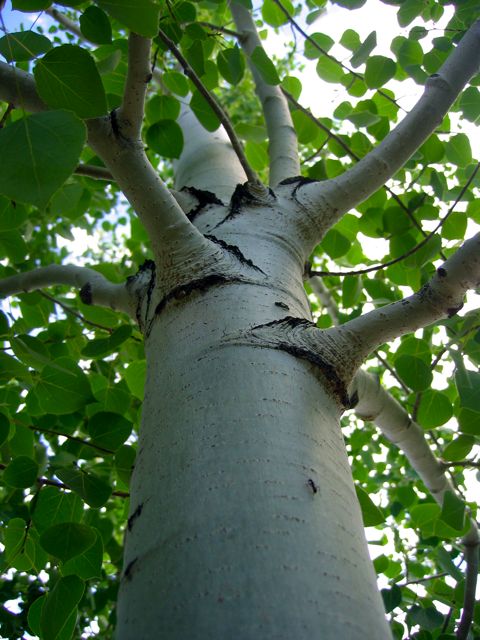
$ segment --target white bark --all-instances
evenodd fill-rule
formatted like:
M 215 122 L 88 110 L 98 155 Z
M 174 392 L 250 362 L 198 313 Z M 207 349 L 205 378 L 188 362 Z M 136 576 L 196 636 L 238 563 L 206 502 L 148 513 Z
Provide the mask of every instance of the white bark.
M 118 110 L 118 119 L 122 123 L 121 128 L 123 135 L 135 139 L 140 139 L 141 129 L 143 121 L 144 111 L 144 103 L 149 81 L 152 77 L 150 63 L 150 58 L 151 40 L 130 32 L 128 43 L 128 67 L 122 104 Z
M 12 295 L 34 291 L 43 288 L 58 285 L 66 285 L 80 290 L 87 303 L 103 306 L 122 311 L 135 318 L 135 307 L 136 301 L 125 284 L 115 284 L 110 282 L 99 272 L 89 268 L 72 265 L 52 265 L 27 272 L 17 274 L 0 280 L 0 299 Z
M 118 605 L 118 639 L 148 640 L 154 634 L 165 639 L 218 640 L 228 637 L 251 639 L 337 640 L 340 636 L 355 640 L 386 640 L 390 635 L 369 557 L 359 509 L 339 425 L 340 405 L 325 390 L 312 363 L 276 348 L 235 342 L 235 336 L 248 333 L 252 325 L 265 325 L 290 313 L 309 319 L 309 311 L 301 280 L 302 265 L 278 238 L 270 237 L 268 244 L 255 244 L 249 256 L 255 264 L 275 264 L 278 278 L 266 286 L 260 273 L 257 282 L 224 283 L 168 302 L 156 316 L 146 344 L 148 371 L 137 462 L 131 488 L 131 514 L 127 528 L 125 565 Z
M 248 179 L 230 143 L 225 131 L 222 127 L 213 133 L 206 131 L 196 118 L 190 109 L 183 107 L 179 121 L 184 133 L 184 147 L 179 161 L 175 163 L 175 188 L 192 187 L 213 192 L 223 203 L 228 203 L 237 184 L 242 184 Z
M 473 75 L 478 72 L 480 61 L 480 20 L 471 26 L 455 49 L 440 69 L 427 80 L 424 94 L 415 106 L 396 128 L 391 131 L 378 146 L 348 171 L 333 179 L 304 185 L 299 191 L 298 197 L 303 204 L 321 216 L 323 224 L 327 223 L 331 226 L 346 212 L 361 202 L 378 189 L 401 168 L 410 157 L 433 132 L 441 122 L 450 107 Z M 312 227 L 312 241 L 317 242 L 321 239 L 316 233 L 316 229 Z
M 268 133 L 269 142 L 270 172 L 270 184 L 273 188 L 283 180 L 300 174 L 300 167 L 296 134 L 285 97 L 278 86 L 268 85 L 263 79 L 253 64 L 249 62 L 255 84 L 257 94 L 261 102 Z M 245 7 L 232 1 L 230 7 L 237 28 L 241 33 L 241 44 L 248 60 L 255 47 L 262 47 L 254 22 L 250 13 Z

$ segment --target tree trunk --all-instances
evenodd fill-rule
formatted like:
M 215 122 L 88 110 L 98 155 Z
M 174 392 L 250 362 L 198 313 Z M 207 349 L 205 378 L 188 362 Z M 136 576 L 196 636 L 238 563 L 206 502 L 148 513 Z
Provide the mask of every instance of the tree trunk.
M 302 283 L 303 265 L 294 250 L 277 238 L 262 239 L 257 227 L 248 248 L 234 221 L 218 226 L 225 240 L 243 242 L 242 251 L 260 267 L 268 263 L 278 277 L 264 282 L 225 282 L 197 289 L 159 305 L 146 339 L 148 370 L 138 455 L 131 487 L 131 514 L 127 528 L 125 566 L 118 606 L 118 639 L 252 639 L 387 639 L 390 635 L 370 558 L 339 423 L 341 406 L 314 363 L 281 349 L 279 338 L 268 347 L 248 339 L 253 326 L 266 325 L 291 315 L 311 319 Z M 243 208 L 241 219 L 255 215 L 267 220 L 267 212 Z

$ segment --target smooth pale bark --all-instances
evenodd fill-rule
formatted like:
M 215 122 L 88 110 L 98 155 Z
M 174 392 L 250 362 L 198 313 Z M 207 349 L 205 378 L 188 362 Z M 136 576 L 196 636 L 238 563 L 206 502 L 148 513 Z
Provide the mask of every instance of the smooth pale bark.
M 118 607 L 118 639 L 208 639 L 321 639 L 384 640 L 390 637 L 367 548 L 362 521 L 339 424 L 341 408 L 313 364 L 284 351 L 236 342 L 232 337 L 291 314 L 308 319 L 310 315 L 301 280 L 303 264 L 284 242 L 272 236 L 267 245 L 259 243 L 248 256 L 255 264 L 272 265 L 276 280 L 257 274 L 250 283 L 228 283 L 169 301 L 156 317 L 146 342 L 148 370 L 138 455 L 131 487 L 131 513 L 126 534 L 126 556 Z M 218 227 L 217 233 L 232 240 L 235 219 Z M 241 266 L 237 276 L 244 277 L 246 267 Z M 256 215 L 245 208 L 242 215 Z

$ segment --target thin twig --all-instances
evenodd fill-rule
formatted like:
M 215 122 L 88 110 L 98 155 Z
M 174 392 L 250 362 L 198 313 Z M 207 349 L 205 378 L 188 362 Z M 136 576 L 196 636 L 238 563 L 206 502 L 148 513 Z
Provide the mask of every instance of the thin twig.
M 403 587 L 414 584 L 420 584 L 433 580 L 444 577 L 450 574 L 447 573 L 449 572 L 442 572 L 437 574 L 436 574 L 426 577 L 413 580 L 409 580 L 403 583 L 397 583 L 396 586 L 401 587 Z
M 106 331 L 111 334 L 113 330 L 110 328 L 105 326 L 86 319 L 83 315 L 44 291 L 39 290 L 40 295 L 49 300 L 55 304 L 59 306 L 67 313 L 76 317 L 84 323 L 99 329 Z
M 340 145 L 353 160 L 360 161 L 361 157 L 356 154 L 341 137 L 324 124 L 308 109 L 302 105 L 295 99 L 293 95 L 283 88 L 281 88 L 283 93 L 290 103 L 312 121 L 315 125 L 326 133 Z M 387 185 L 383 185 L 383 189 L 387 191 L 392 198 L 408 216 L 412 223 L 422 234 L 425 238 L 427 234 L 413 215 L 412 211 L 406 206 L 398 195 L 389 187 Z M 445 255 L 441 254 L 443 259 L 445 259 Z
M 475 468 L 480 469 L 480 462 L 472 460 L 452 461 L 447 461 L 440 459 L 440 462 L 443 467 L 448 468 L 452 467 Z
M 280 1 L 281 0 L 273 0 L 284 14 L 289 22 L 309 43 L 321 53 L 345 70 L 354 77 L 364 82 L 364 76 L 361 74 L 351 69 L 346 65 L 330 54 L 303 30 Z M 406 112 L 396 101 L 396 100 L 381 90 L 377 89 L 378 93 L 391 102 L 398 108 Z
M 73 173 L 89 177 L 96 179 L 104 180 L 108 181 L 113 182 L 115 181 L 111 173 L 107 168 L 99 166 L 84 164 L 79 164 Z
M 457 640 L 466 640 L 469 634 L 473 618 L 475 603 L 476 588 L 479 565 L 479 555 L 478 550 L 479 544 L 477 538 L 476 542 L 464 545 L 464 559 L 466 564 L 465 588 L 462 614 L 460 622 L 456 632 L 456 636 Z
M 56 487 L 60 489 L 65 489 L 70 491 L 72 490 L 67 484 L 57 481 L 55 481 L 42 477 L 37 478 L 37 483 L 43 486 L 51 486 Z M 116 497 L 129 498 L 130 496 L 129 492 L 119 491 L 112 491 L 111 495 Z
M 241 34 L 236 31 L 223 26 L 218 25 L 203 21 L 201 21 L 197 23 L 212 30 L 220 33 L 234 37 L 237 39 L 241 39 Z
M 113 451 L 95 444 L 77 436 L 75 436 L 49 429 L 45 429 L 34 425 L 29 425 L 29 430 L 36 431 L 50 435 L 62 437 L 65 437 L 66 439 L 74 441 L 86 446 L 93 448 L 103 453 L 110 454 L 116 453 Z
M 233 148 L 247 176 L 249 182 L 253 184 L 261 184 L 256 172 L 250 166 L 244 152 L 242 144 L 235 133 L 229 118 L 226 113 L 206 87 L 171 39 L 161 30 L 159 30 L 159 37 L 169 49 L 182 67 L 185 73 L 192 81 L 200 93 L 205 99 L 223 126 L 229 138 Z
M 0 129 L 4 128 L 7 119 L 10 114 L 13 110 L 15 108 L 13 103 L 9 103 L 4 113 L 1 118 L 0 123 Z
M 309 275 L 316 276 L 347 276 L 360 275 L 386 268 L 401 261 L 414 254 L 433 238 L 436 233 L 443 225 L 454 210 L 475 177 L 480 168 L 480 162 L 478 162 L 474 170 L 449 210 L 436 226 L 423 240 L 408 251 L 400 256 L 384 263 L 365 268 L 358 270 L 336 272 L 338 271 L 311 271 Z

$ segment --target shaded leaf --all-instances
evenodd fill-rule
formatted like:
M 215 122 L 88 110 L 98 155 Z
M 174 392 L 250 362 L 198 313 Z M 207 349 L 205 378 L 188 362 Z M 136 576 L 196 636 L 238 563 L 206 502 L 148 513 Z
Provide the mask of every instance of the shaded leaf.
M 51 526 L 42 533 L 40 537 L 40 544 L 46 552 L 64 562 L 84 552 L 94 544 L 97 535 L 92 527 L 76 522 L 65 522 Z
M 79 157 L 85 141 L 86 134 L 84 125 L 73 113 L 62 111 L 51 111 L 27 116 L 0 130 L 0 145 L 2 152 L 0 178 L 0 192 L 16 201 L 30 203 L 43 208 L 52 195 L 72 173 L 78 163 Z

